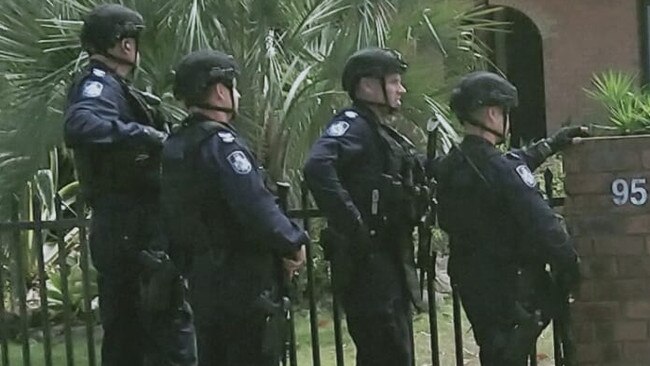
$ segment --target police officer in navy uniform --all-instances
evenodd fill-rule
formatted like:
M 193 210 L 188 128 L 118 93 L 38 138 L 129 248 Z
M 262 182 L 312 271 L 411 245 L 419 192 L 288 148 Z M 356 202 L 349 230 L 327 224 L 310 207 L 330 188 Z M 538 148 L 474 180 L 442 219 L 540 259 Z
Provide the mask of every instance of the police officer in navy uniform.
M 218 51 L 204 50 L 191 53 L 182 59 L 175 69 L 174 95 L 188 107 L 189 114 L 178 131 L 172 134 L 165 144 L 163 155 L 162 201 L 166 227 L 171 241 L 171 255 L 189 279 L 190 298 L 195 315 L 200 366 L 221 365 L 243 366 L 277 365 L 283 344 L 281 330 L 285 321 L 280 291 L 281 272 L 292 273 L 304 263 L 304 247 L 309 239 L 306 233 L 289 220 L 276 203 L 276 198 L 265 185 L 264 172 L 233 122 L 238 110 L 239 93 L 236 84 L 239 68 L 233 57 Z
M 151 102 L 151 98 L 131 87 L 127 79 L 138 62 L 139 35 L 145 26 L 141 14 L 120 5 L 107 4 L 97 6 L 85 17 L 81 33 L 82 48 L 89 53 L 89 64 L 74 80 L 69 90 L 65 116 L 64 135 L 66 143 L 73 149 L 82 195 L 91 207 L 90 247 L 93 263 L 98 271 L 98 284 L 101 322 L 103 327 L 102 365 L 144 365 L 146 351 L 151 349 L 151 334 L 146 336 L 140 307 L 139 280 L 142 268 L 138 259 L 141 250 L 150 248 L 160 242 L 159 217 L 160 154 L 166 134 Z M 176 360 L 177 364 L 190 365 L 193 360 L 191 323 L 185 321 L 183 325 L 189 339 L 185 356 Z M 165 353 L 159 350 L 149 354 L 148 364 L 167 365 L 161 357 L 176 349 L 174 344 L 165 344 Z
M 549 138 L 541 140 L 529 147 L 504 153 L 495 146 L 505 141 L 509 125 L 509 110 L 517 106 L 518 98 L 517 88 L 503 78 L 490 72 L 474 72 L 464 77 L 453 91 L 450 106 L 465 128 L 466 134 L 461 144 L 455 147 L 435 167 L 438 184 L 439 222 L 442 229 L 449 234 L 450 246 L 449 270 L 452 282 L 460 296 L 480 350 L 480 358 L 482 366 L 522 366 L 527 364 L 526 358 L 538 336 L 556 310 L 553 288 L 573 289 L 578 278 L 578 258 L 573 245 L 559 218 L 538 191 L 535 178 L 532 173 L 547 157 L 571 144 L 574 137 L 586 136 L 586 129 L 582 127 L 565 127 Z M 547 263 L 552 271 L 547 272 Z
M 344 66 L 342 82 L 354 105 L 341 111 L 332 118 L 321 137 L 314 144 L 304 168 L 304 176 L 318 206 L 328 220 L 328 228 L 321 234 L 325 239 L 325 250 L 332 261 L 334 290 L 341 295 L 350 334 L 357 348 L 357 365 L 364 366 L 373 365 L 410 366 L 414 360 L 411 342 L 411 304 L 421 305 L 414 264 L 412 232 L 420 217 L 416 209 L 418 198 L 415 193 L 420 183 L 425 182 L 420 156 L 409 141 L 385 122 L 401 105 L 401 97 L 406 91 L 402 83 L 402 75 L 408 66 L 395 50 L 368 47 L 351 55 Z

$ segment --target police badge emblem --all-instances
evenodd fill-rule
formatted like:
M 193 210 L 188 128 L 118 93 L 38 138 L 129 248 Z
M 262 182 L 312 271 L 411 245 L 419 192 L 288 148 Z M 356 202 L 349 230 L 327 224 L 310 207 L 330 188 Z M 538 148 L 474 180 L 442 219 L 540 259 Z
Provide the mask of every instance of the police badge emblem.
M 84 85 L 82 93 L 83 96 L 86 97 L 92 98 L 100 96 L 104 87 L 103 84 L 97 81 L 89 81 Z
M 534 176 L 528 167 L 528 166 L 524 165 L 520 165 L 518 166 L 517 166 L 516 170 L 518 174 L 524 182 L 527 185 L 532 188 L 536 186 L 536 181 Z
M 251 163 L 243 152 L 238 150 L 233 152 L 227 156 L 227 160 L 233 169 L 237 174 L 244 175 L 249 173 L 252 169 L 252 165 Z
M 330 126 L 327 130 L 327 134 L 330 136 L 334 137 L 338 137 L 344 135 L 349 128 L 350 126 L 348 122 L 344 121 L 338 121 L 330 125 Z

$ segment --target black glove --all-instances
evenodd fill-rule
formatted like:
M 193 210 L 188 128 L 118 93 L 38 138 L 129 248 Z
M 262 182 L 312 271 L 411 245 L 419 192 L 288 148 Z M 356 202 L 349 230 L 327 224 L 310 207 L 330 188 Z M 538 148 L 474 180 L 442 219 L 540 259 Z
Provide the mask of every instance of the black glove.
M 560 151 L 568 146 L 572 144 L 572 139 L 576 137 L 589 137 L 588 128 L 585 126 L 572 126 L 570 127 L 564 127 L 559 130 L 546 140 L 546 141 L 551 148 L 553 153 Z
M 150 126 L 146 126 L 144 127 L 145 133 L 145 140 L 149 143 L 155 146 L 162 146 L 163 144 L 166 140 L 168 136 L 168 134 L 164 132 L 158 130 Z

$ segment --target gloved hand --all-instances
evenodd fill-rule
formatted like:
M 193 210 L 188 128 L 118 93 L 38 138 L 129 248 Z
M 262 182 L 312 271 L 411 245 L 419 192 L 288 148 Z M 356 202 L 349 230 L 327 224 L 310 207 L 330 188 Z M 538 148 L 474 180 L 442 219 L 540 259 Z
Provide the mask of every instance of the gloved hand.
M 589 137 L 588 128 L 585 126 L 567 126 L 569 127 L 564 127 L 559 130 L 546 140 L 546 141 L 551 148 L 553 153 L 560 151 L 568 146 L 572 144 L 573 138 L 580 137 Z
M 150 126 L 145 126 L 144 129 L 146 142 L 150 143 L 155 146 L 162 146 L 166 140 L 168 136 L 168 134 L 164 132 L 158 130 Z

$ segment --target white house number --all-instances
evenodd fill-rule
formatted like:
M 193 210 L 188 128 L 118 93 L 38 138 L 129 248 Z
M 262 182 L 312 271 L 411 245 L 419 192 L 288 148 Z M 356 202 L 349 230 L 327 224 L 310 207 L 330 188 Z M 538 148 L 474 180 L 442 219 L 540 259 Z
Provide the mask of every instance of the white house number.
M 629 182 L 624 179 L 617 179 L 613 181 L 611 186 L 613 197 L 613 202 L 617 205 L 623 205 L 629 202 L 633 205 L 638 206 L 644 205 L 648 199 L 648 192 L 646 188 L 646 178 L 632 178 Z

